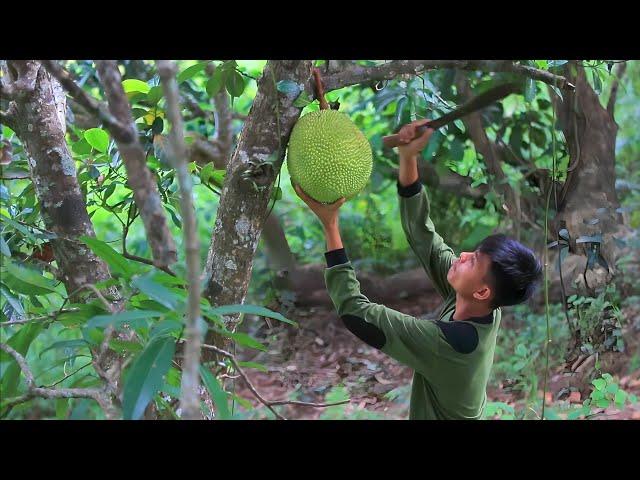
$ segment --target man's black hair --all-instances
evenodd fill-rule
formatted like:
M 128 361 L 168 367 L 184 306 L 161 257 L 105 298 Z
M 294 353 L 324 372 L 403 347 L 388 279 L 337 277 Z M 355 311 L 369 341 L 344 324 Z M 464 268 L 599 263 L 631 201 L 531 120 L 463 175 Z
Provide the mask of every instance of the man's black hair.
M 517 241 L 502 234 L 496 234 L 485 238 L 475 249 L 487 255 L 491 260 L 490 272 L 487 280 L 494 290 L 494 296 L 491 302 L 491 308 L 514 305 L 524 302 L 533 295 L 542 277 L 542 264 L 531 250 Z

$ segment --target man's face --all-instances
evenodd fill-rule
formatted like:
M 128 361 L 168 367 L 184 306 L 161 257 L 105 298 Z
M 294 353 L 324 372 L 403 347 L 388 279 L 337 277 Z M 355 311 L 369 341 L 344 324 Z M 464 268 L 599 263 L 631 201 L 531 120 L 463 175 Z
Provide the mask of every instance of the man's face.
M 482 253 L 477 250 L 472 252 L 462 252 L 459 258 L 454 260 L 448 272 L 447 277 L 448 281 L 457 293 L 466 298 L 481 301 L 490 299 L 492 292 L 490 286 L 486 281 L 490 270 L 491 260 L 488 255 Z

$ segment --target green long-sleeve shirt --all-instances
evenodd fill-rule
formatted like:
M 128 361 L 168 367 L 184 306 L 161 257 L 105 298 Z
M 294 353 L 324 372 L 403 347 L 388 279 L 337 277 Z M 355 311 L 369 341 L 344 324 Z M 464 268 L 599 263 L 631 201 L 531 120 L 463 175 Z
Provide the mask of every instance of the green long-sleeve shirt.
M 486 388 L 493 360 L 497 333 L 501 318 L 501 309 L 495 309 L 491 315 L 460 320 L 451 320 L 455 309 L 456 294 L 446 278 L 455 254 L 437 233 L 429 216 L 430 208 L 427 193 L 419 182 L 407 187 L 398 187 L 402 225 L 409 243 L 444 301 L 438 320 L 419 319 L 371 302 L 362 294 L 352 266 L 342 249 L 326 253 L 328 266 L 324 273 L 329 294 L 341 318 L 350 330 L 368 343 L 414 370 L 410 407 L 410 419 L 478 419 L 482 417 L 486 401 Z

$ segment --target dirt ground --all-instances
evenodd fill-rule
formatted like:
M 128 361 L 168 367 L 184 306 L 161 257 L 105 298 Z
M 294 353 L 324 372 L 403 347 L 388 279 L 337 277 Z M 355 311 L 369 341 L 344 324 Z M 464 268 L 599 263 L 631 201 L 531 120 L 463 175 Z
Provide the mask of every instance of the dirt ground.
M 265 373 L 254 369 L 245 369 L 257 390 L 268 400 L 294 399 L 299 401 L 321 403 L 327 401 L 325 395 L 338 385 L 346 387 L 350 399 L 340 418 L 407 419 L 412 370 L 359 340 L 343 326 L 333 309 L 326 307 L 313 307 L 295 309 L 288 317 L 299 323 L 299 329 L 274 321 L 272 327 L 261 321 L 249 323 L 245 327 L 246 331 L 267 345 L 267 352 L 238 348 L 237 353 L 240 360 L 259 362 L 269 370 Z M 619 354 L 608 372 L 615 376 L 621 388 L 640 397 L 640 369 L 628 375 L 630 358 L 638 348 L 637 334 L 626 340 L 628 347 L 624 354 Z M 562 365 L 549 371 L 549 387 L 546 394 L 547 407 L 564 408 L 571 404 L 581 404 L 584 399 L 578 391 L 557 398 L 563 384 Z M 418 317 L 436 311 L 442 301 L 436 295 L 401 300 L 387 306 Z M 304 406 L 287 405 L 276 407 L 281 414 L 289 419 L 319 419 L 327 409 Z M 523 408 L 524 400 L 501 385 L 488 388 L 489 401 L 503 402 L 519 410 Z M 623 410 L 608 408 L 593 419 L 640 419 L 640 403 L 626 406 Z M 241 379 L 235 379 L 235 392 L 256 406 L 260 405 Z M 272 414 L 263 408 L 253 418 L 271 418 Z

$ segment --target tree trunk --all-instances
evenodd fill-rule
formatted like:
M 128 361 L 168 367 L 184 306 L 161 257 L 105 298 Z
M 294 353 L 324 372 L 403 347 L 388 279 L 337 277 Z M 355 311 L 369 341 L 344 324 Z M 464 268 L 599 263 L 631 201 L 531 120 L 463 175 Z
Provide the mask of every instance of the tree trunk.
M 558 116 L 558 120 L 568 144 L 570 159 L 566 181 L 558 195 L 558 213 L 553 223 L 553 236 L 560 228 L 567 228 L 571 239 L 570 248 L 571 253 L 587 255 L 587 244 L 574 242 L 579 236 L 602 234 L 601 252 L 608 265 L 608 269 L 598 268 L 586 275 L 579 274 L 576 279 L 583 293 L 591 295 L 611 281 L 616 272 L 615 263 L 622 252 L 612 237 L 623 237 L 625 230 L 622 214 L 616 212 L 619 202 L 615 188 L 615 146 L 618 127 L 611 112 L 602 106 L 599 98 L 587 81 L 584 68 L 576 62 L 571 62 L 565 69 L 566 77 L 577 86 L 574 93 L 565 92 L 562 102 L 555 94 L 551 93 Z
M 16 99 L 16 133 L 23 143 L 28 157 L 31 175 L 40 204 L 42 218 L 47 229 L 57 234 L 58 238 L 52 240 L 55 258 L 62 275 L 62 280 L 69 295 L 87 283 L 95 283 L 110 278 L 107 265 L 82 243 L 77 238 L 83 235 L 96 236 L 77 180 L 75 164 L 65 140 L 64 110 L 64 95 L 59 95 L 60 86 L 39 63 L 33 61 L 31 67 L 37 70 L 35 85 L 31 91 L 25 90 Z
M 228 166 L 206 265 L 207 284 L 204 292 L 212 305 L 238 304 L 244 302 L 251 274 L 253 258 L 264 223 L 273 183 L 281 167 L 291 130 L 299 117 L 301 109 L 292 105 L 296 96 L 287 96 L 276 89 L 277 82 L 287 80 L 303 86 L 310 92 L 311 61 L 268 61 L 258 84 L 258 90 L 248 117 L 245 122 L 237 147 Z M 226 318 L 226 323 L 232 328 L 238 316 L 234 315 Z

